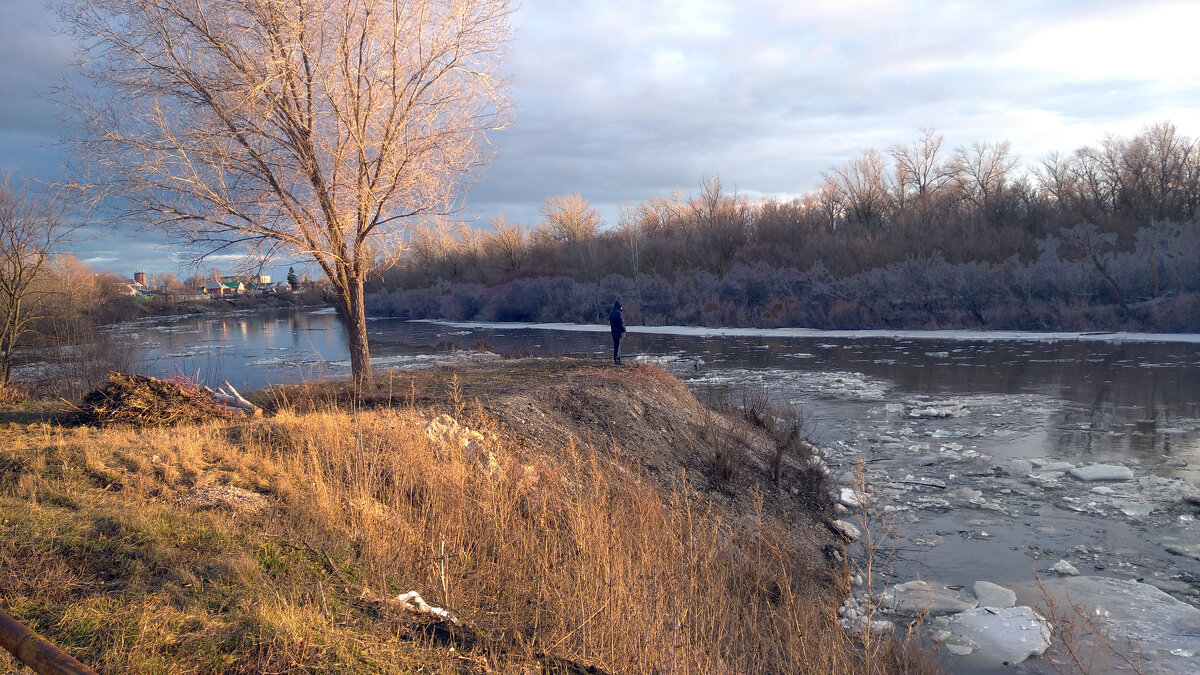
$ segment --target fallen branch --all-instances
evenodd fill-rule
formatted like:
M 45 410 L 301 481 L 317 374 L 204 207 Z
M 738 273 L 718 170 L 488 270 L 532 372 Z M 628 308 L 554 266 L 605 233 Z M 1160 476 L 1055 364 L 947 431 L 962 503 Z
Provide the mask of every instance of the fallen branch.
M 252 415 L 261 415 L 261 409 L 241 396 L 239 392 L 226 380 L 222 381 L 223 386 L 214 390 L 206 386 L 204 388 L 217 402 L 224 406 L 245 412 Z
M 448 611 L 442 608 L 430 606 L 415 590 L 400 594 L 394 601 L 398 603 L 406 610 L 416 614 L 424 614 L 433 616 L 443 620 L 448 621 L 456 625 L 460 625 L 460 621 Z

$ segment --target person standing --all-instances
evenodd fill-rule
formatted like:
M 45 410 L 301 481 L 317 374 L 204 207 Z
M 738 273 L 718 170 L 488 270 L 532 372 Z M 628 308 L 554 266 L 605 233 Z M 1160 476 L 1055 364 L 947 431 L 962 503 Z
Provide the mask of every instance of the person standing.
M 621 339 L 626 330 L 623 319 L 622 313 L 623 305 L 620 300 L 616 300 L 609 316 L 613 342 L 613 359 L 615 364 L 622 365 L 619 352 Z

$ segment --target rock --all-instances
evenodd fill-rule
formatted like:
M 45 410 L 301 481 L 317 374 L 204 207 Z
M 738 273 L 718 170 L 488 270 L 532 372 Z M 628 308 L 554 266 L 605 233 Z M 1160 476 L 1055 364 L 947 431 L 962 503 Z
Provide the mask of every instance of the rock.
M 861 538 L 862 534 L 859 528 L 853 524 L 847 521 L 839 519 L 831 522 L 830 525 L 836 532 L 850 542 L 856 541 Z
M 1085 481 L 1128 481 L 1134 478 L 1133 472 L 1129 468 L 1124 466 L 1103 464 L 1093 464 L 1087 466 L 1074 468 L 1068 471 L 1075 478 Z
M 1016 592 L 988 581 L 976 581 L 973 588 L 980 607 L 1005 608 L 1010 608 L 1014 606 L 1016 601 Z
M 471 464 L 478 465 L 486 473 L 494 478 L 501 476 L 503 471 L 494 453 L 487 449 L 480 443 L 472 440 L 463 450 L 463 455 L 467 462 Z
M 1041 655 L 1050 647 L 1050 624 L 1027 606 L 1001 609 L 981 608 L 961 613 L 949 619 L 948 626 L 951 635 L 946 642 L 947 647 L 974 647 L 977 651 L 975 658 L 993 665 L 1015 665 L 1034 655 Z
M 1090 492 L 1097 494 L 1106 495 L 1110 495 L 1114 493 L 1114 491 L 1111 487 L 1105 486 L 1098 486 L 1091 489 Z
M 1198 670 L 1195 658 L 1200 632 L 1200 609 L 1178 600 L 1148 584 L 1104 577 L 1081 576 L 1068 578 L 1043 580 L 1043 585 L 1057 600 L 1060 607 L 1067 607 L 1067 597 L 1090 615 L 1104 617 L 1103 623 L 1114 645 L 1137 645 L 1130 655 L 1140 661 L 1141 673 L 1194 673 Z
M 892 588 L 890 593 L 885 594 L 883 606 L 887 610 L 897 614 L 914 615 L 925 612 L 932 616 L 954 614 L 976 608 L 976 601 L 962 597 L 955 592 L 944 588 L 936 588 L 925 582 L 919 580 L 900 584 Z
M 424 430 L 428 439 L 435 444 L 459 449 L 468 464 L 477 465 L 493 477 L 500 475 L 502 470 L 493 452 L 487 449 L 484 435 L 458 423 L 454 418 L 447 414 L 442 414 L 427 423 Z
M 839 503 L 849 508 L 861 508 L 863 504 L 869 500 L 868 496 L 852 489 L 843 487 L 839 493 Z
M 484 439 L 483 435 L 459 424 L 454 418 L 447 414 L 441 414 L 426 424 L 424 431 L 429 440 L 435 443 L 453 445 L 465 450 L 472 443 L 482 443 Z
M 236 513 L 247 514 L 257 513 L 268 506 L 269 502 L 263 495 L 243 489 L 226 485 L 213 485 L 195 489 L 180 497 L 180 503 L 184 506 L 200 510 L 218 509 L 222 508 L 231 510 Z
M 878 619 L 870 622 L 869 631 L 875 635 L 885 635 L 893 631 L 895 627 L 894 623 L 887 620 Z
M 1079 575 L 1079 571 L 1066 560 L 1061 560 L 1050 567 L 1050 570 L 1064 576 L 1075 576 Z

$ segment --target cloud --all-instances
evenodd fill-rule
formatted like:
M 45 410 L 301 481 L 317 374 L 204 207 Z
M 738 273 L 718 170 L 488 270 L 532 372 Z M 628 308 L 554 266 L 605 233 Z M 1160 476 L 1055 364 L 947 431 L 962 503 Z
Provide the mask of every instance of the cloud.
M 1105 131 L 1131 135 L 1147 124 L 1170 117 L 1187 133 L 1195 129 L 1200 67 L 1188 54 L 1200 8 L 1181 3 L 1063 2 L 813 2 L 650 2 L 561 3 L 550 0 L 527 0 L 515 16 L 517 34 L 510 63 L 519 121 L 495 137 L 501 149 L 486 181 L 471 193 L 478 214 L 525 205 L 523 212 L 537 219 L 531 204 L 557 194 L 580 192 L 610 214 L 621 201 L 637 201 L 698 185 L 702 175 L 720 174 L 727 184 L 755 194 L 796 194 L 817 187 L 821 171 L 869 147 L 882 148 L 911 139 L 920 127 L 932 126 L 945 133 L 949 147 L 980 140 L 1010 139 L 1029 162 L 1052 150 L 1068 151 L 1099 139 Z
M 550 196 L 581 192 L 613 223 L 620 205 L 666 195 L 675 187 L 695 193 L 703 176 L 720 175 L 725 185 L 751 195 L 792 196 L 816 188 L 822 172 L 869 148 L 909 142 L 923 126 L 945 133 L 947 147 L 1006 138 L 1029 165 L 1052 150 L 1067 152 L 1099 140 L 1107 132 L 1129 135 L 1154 122 L 1170 118 L 1186 135 L 1200 135 L 1200 62 L 1191 56 L 1200 7 L 1188 2 L 1100 0 L 927 1 L 901 0 L 782 2 L 775 0 L 615 0 L 578 2 L 524 0 L 513 15 L 514 36 L 506 65 L 517 110 L 516 124 L 490 137 L 499 151 L 471 194 L 465 216 L 484 224 L 499 213 L 529 225 L 538 221 L 537 207 Z M 52 107 L 31 95 L 38 85 L 60 76 L 71 46 L 52 33 L 41 3 L 9 3 L 0 8 L 0 166 L 48 176 L 62 159 L 38 145 L 57 136 L 61 128 Z M 122 249 L 151 261 L 169 259 L 144 247 L 156 237 L 141 234 Z
M 50 148 L 60 137 L 63 128 L 55 104 L 45 97 L 49 87 L 64 77 L 73 49 L 69 41 L 53 32 L 46 6 L 40 2 L 0 2 L 0 170 L 28 173 L 43 177 L 53 175 L 66 157 Z

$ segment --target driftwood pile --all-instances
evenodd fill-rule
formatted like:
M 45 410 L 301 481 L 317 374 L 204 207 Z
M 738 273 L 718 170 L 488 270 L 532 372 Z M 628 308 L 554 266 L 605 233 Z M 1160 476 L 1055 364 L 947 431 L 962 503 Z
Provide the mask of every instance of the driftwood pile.
M 130 425 L 145 426 L 170 426 L 188 423 L 195 423 L 247 413 L 253 414 L 257 409 L 234 391 L 230 393 L 222 389 L 215 392 L 207 388 L 134 374 L 111 373 L 106 384 L 88 394 L 74 410 L 73 420 L 76 424 L 94 426 Z

